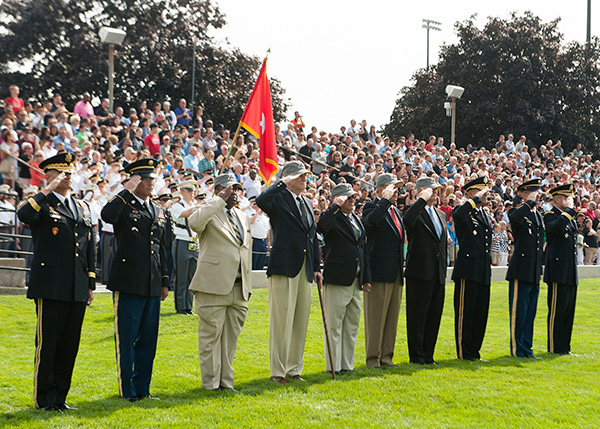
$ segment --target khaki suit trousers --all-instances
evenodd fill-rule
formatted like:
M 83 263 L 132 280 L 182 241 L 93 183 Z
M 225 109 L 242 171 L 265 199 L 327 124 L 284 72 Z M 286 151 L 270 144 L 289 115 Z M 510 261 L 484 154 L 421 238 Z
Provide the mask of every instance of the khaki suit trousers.
M 303 357 L 306 339 L 311 302 L 312 284 L 312 279 L 307 279 L 305 262 L 296 277 L 292 278 L 280 275 L 273 275 L 268 278 L 269 316 L 269 343 L 271 376 L 283 377 L 288 376 L 301 375 L 303 368 Z
M 393 365 L 393 358 L 402 293 L 401 277 L 399 273 L 394 283 L 373 282 L 371 290 L 364 293 L 365 344 L 366 348 L 366 366 L 377 368 L 380 364 L 389 365 Z
M 211 294 L 195 291 L 195 309 L 199 318 L 199 329 L 198 333 L 199 355 L 202 383 L 203 389 L 212 390 L 220 387 L 234 388 L 234 371 L 232 366 L 239 336 L 248 312 L 248 302 L 244 300 L 240 286 L 234 286 L 229 294 L 223 295 Z
M 328 284 L 324 284 L 323 293 L 324 309 L 329 335 L 332 359 L 334 363 L 334 371 L 347 370 L 354 370 L 355 348 L 360 320 L 362 301 L 359 277 L 355 279 L 351 286 L 341 286 Z M 326 339 L 324 334 L 324 339 L 326 370 L 332 370 L 328 352 Z

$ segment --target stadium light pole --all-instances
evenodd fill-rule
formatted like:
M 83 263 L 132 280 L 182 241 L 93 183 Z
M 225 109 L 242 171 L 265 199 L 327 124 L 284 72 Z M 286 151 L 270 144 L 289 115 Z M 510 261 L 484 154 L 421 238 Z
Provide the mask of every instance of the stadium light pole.
M 591 39 L 591 0 L 587 0 L 587 28 L 586 41 L 588 46 L 590 45 Z
M 429 68 L 429 36 L 430 30 L 439 31 L 442 29 L 438 27 L 443 25 L 439 22 L 428 19 L 422 19 L 422 28 L 428 29 L 427 30 L 427 61 L 426 66 L 428 70 Z
M 114 94 L 114 49 L 115 45 L 119 46 L 122 44 L 126 34 L 123 30 L 109 27 L 102 27 L 99 31 L 99 36 L 102 43 L 107 43 L 109 46 L 108 55 L 109 53 L 109 59 L 108 63 L 109 69 L 108 79 L 109 111 L 113 112 Z
M 447 85 L 445 91 L 447 95 L 451 100 L 451 103 L 445 102 L 444 106 L 447 112 L 451 109 L 451 117 L 452 115 L 451 124 L 451 143 L 455 143 L 455 131 L 456 109 L 456 100 L 461 98 L 461 97 L 464 92 L 464 88 L 459 86 L 451 85 Z

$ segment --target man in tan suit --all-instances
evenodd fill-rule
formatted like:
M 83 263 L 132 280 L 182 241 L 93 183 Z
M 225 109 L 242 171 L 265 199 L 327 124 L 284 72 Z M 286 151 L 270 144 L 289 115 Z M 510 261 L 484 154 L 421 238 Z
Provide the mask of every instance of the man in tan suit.
M 236 190 L 241 188 L 233 174 L 225 174 L 215 178 L 215 189 L 216 197 L 196 209 L 189 217 L 189 226 L 199 236 L 199 257 L 196 271 L 189 288 L 195 293 L 195 309 L 199 317 L 199 356 L 202 379 L 202 387 L 207 390 L 234 389 L 234 373 L 232 365 L 237 345 L 237 341 L 248 312 L 248 303 L 251 293 L 251 226 L 248 218 L 242 211 L 234 207 L 237 202 Z

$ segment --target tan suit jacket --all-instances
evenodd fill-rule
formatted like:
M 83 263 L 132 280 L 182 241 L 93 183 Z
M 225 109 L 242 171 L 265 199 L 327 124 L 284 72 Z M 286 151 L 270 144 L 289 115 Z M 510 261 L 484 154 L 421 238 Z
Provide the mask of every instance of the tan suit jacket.
M 189 287 L 189 290 L 219 295 L 226 295 L 232 291 L 238 269 L 241 263 L 242 287 L 242 294 L 247 302 L 252 289 L 251 276 L 251 265 L 252 239 L 250 222 L 246 214 L 237 208 L 233 208 L 243 228 L 244 240 L 243 245 L 239 245 L 232 227 L 224 210 L 226 203 L 219 197 L 215 197 L 193 212 L 188 219 L 190 228 L 198 234 L 199 240 L 199 255 L 196 271 Z

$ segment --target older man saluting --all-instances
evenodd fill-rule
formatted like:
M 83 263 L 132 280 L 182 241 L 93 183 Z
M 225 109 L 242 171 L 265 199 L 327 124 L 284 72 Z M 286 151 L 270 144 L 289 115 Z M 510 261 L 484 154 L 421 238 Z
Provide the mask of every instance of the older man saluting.
M 364 294 L 365 308 L 364 314 L 365 322 L 366 365 L 372 368 L 389 367 L 395 367 L 393 360 L 398 320 L 402 294 L 404 253 L 403 249 L 405 234 L 400 212 L 395 206 L 398 194 L 398 187 L 403 184 L 393 174 L 385 173 L 376 178 L 377 198 L 373 201 L 366 204 L 363 210 L 363 219 L 367 232 L 367 248 L 373 283 L 371 289 Z
M 369 291 L 371 286 L 371 276 L 368 258 L 366 254 L 366 233 L 361 221 L 353 212 L 357 194 L 350 184 L 339 184 L 331 190 L 332 205 L 319 217 L 318 229 L 324 236 L 326 242 L 324 253 L 324 290 L 323 295 L 324 309 L 331 339 L 331 354 L 333 362 L 330 362 L 325 340 L 326 371 L 339 373 L 353 371 L 355 348 L 361 312 L 361 290 Z
M 271 381 L 281 384 L 287 384 L 286 375 L 292 379 L 302 381 L 303 357 L 309 318 L 311 298 L 311 285 L 313 280 L 318 281 L 322 280 L 320 269 L 320 253 L 319 244 L 316 238 L 316 223 L 312 204 L 309 199 L 302 195 L 306 188 L 309 172 L 300 161 L 292 161 L 283 166 L 282 179 L 271 186 L 256 198 L 257 205 L 269 216 L 272 226 L 273 242 L 267 271 L 269 292 L 269 314 L 270 318 L 269 337 Z
M 248 303 L 251 293 L 251 244 L 252 240 L 249 219 L 243 212 L 235 207 L 238 200 L 237 192 L 243 188 L 237 183 L 233 174 L 229 173 L 215 177 L 215 187 L 216 197 L 201 206 L 195 206 L 189 218 L 189 227 L 199 235 L 199 256 L 197 269 L 190 286 L 195 295 L 195 308 L 199 318 L 199 355 L 203 389 L 207 390 L 234 389 L 234 371 L 232 366 L 239 336 L 248 312 Z

